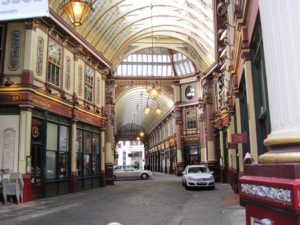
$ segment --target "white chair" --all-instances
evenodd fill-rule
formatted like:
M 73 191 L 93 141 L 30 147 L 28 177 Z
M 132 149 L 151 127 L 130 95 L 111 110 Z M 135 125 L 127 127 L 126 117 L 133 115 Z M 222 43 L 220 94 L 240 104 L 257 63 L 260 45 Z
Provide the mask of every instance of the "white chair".
M 9 173 L 9 180 L 8 178 L 4 178 L 3 181 L 3 194 L 5 204 L 7 201 L 7 196 L 16 196 L 17 201 L 18 203 L 22 201 L 23 203 L 23 189 L 24 185 L 23 180 L 21 176 L 20 172 Z

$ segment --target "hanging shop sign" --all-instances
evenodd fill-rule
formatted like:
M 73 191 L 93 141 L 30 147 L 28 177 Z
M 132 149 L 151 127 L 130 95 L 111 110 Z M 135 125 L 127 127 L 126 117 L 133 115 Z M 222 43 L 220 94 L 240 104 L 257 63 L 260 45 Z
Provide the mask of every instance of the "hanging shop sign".
M 34 18 L 38 17 L 49 16 L 49 11 L 48 0 L 0 0 L 0 21 L 13 20 L 17 19 Z
M 231 141 L 232 144 L 244 143 L 243 144 L 247 143 L 247 134 L 245 131 L 244 133 L 240 133 L 232 134 L 231 137 L 232 140 Z

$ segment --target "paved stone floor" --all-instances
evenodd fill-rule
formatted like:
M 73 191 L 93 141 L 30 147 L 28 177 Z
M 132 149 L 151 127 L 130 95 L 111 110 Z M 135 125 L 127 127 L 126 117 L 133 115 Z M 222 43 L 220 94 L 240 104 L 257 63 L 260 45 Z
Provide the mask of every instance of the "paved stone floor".
M 185 190 L 181 183 L 181 177 L 158 173 L 154 173 L 153 179 L 147 180 L 116 181 L 114 186 L 108 186 L 91 190 L 49 198 L 37 200 L 32 202 L 17 205 L 10 203 L 6 205 L 0 204 L 0 225 L 7 225 L 78 225 L 105 225 L 111 222 L 118 222 L 124 225 L 245 225 L 245 213 L 243 208 L 239 206 L 238 195 L 233 193 L 229 185 L 225 184 L 217 184 L 215 190 Z

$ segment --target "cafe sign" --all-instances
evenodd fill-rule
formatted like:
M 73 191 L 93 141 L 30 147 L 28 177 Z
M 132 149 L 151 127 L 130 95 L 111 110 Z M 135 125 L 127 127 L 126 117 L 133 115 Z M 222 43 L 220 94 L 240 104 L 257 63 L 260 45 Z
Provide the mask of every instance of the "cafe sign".
M 41 17 L 45 16 L 49 16 L 49 11 L 48 0 L 0 0 L 0 21 L 11 20 L 29 18 Z

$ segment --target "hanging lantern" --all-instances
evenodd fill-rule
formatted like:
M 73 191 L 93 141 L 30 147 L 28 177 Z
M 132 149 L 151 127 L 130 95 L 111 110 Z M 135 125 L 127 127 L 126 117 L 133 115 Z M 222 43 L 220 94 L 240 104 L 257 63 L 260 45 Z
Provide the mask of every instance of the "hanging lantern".
M 151 98 L 152 99 L 156 99 L 160 93 L 161 90 L 157 87 L 156 87 L 154 83 L 147 91 Z
M 62 7 L 63 10 L 69 18 L 74 25 L 74 26 L 78 26 L 82 25 L 82 24 L 89 14 L 93 9 L 92 5 L 92 1 L 76 0 L 71 0 L 67 1 L 64 1 L 64 5 Z

